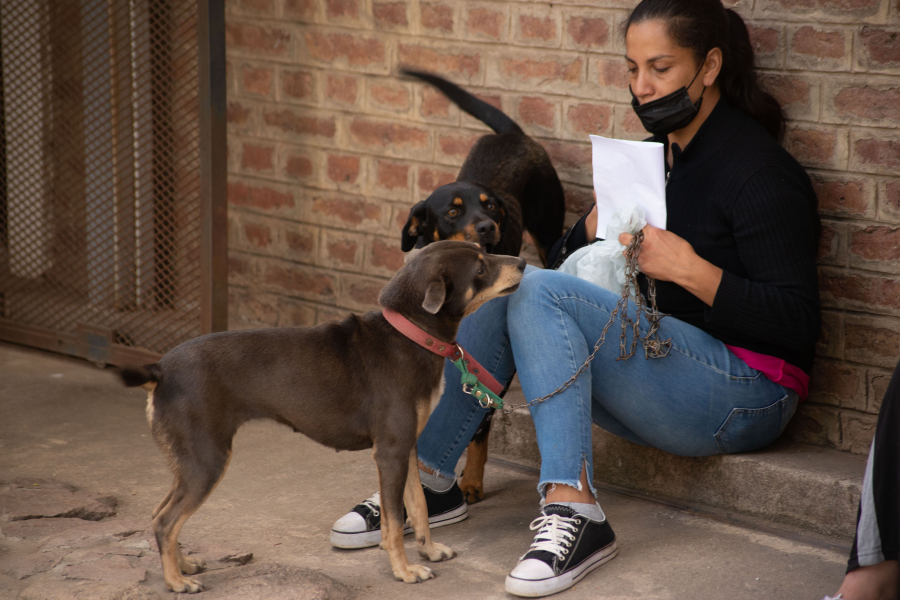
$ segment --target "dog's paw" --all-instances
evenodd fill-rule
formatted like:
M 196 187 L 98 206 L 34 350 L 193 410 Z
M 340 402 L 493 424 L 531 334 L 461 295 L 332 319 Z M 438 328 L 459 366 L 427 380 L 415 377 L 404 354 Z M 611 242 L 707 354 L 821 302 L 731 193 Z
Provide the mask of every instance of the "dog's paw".
M 469 480 L 464 476 L 460 479 L 459 486 L 463 494 L 465 501 L 469 504 L 473 504 L 479 502 L 484 498 L 483 483 Z
M 173 582 L 167 582 L 167 586 L 174 592 L 181 593 L 197 593 L 203 591 L 204 589 L 203 585 L 198 581 L 194 579 L 181 577 L 180 579 Z
M 430 548 L 421 545 L 418 549 L 419 554 L 432 562 L 439 562 L 453 558 L 456 554 L 452 549 L 445 545 L 433 542 Z
M 198 557 L 183 557 L 183 562 L 179 565 L 182 572 L 189 575 L 195 574 L 203 570 L 206 566 L 205 561 Z
M 400 573 L 393 571 L 396 578 L 406 583 L 418 583 L 435 577 L 431 569 L 425 566 L 411 564 L 407 566 L 406 573 Z

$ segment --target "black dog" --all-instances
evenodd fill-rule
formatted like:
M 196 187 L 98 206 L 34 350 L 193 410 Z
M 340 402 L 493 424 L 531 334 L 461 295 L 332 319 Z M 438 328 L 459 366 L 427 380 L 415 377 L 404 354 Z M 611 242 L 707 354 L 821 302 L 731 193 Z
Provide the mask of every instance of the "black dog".
M 349 450 L 372 448 L 378 471 L 382 503 L 382 546 L 387 549 L 395 578 L 412 584 L 434 576 L 429 568 L 408 563 L 403 543 L 404 503 L 412 522 L 420 554 L 435 562 L 453 557 L 453 550 L 431 540 L 425 499 L 418 474 L 415 442 L 444 389 L 443 358 L 408 339 L 388 322 L 380 311 L 310 328 L 277 328 L 209 334 L 184 343 L 167 353 L 157 364 L 122 369 L 120 373 L 127 386 L 144 386 L 149 392 L 147 414 L 155 440 L 166 455 L 175 475 L 172 487 L 153 513 L 153 524 L 167 586 L 175 592 L 197 592 L 203 589 L 201 582 L 185 577 L 202 569 L 202 561 L 182 556 L 177 539 L 184 522 L 200 507 L 221 479 L 231 458 L 233 436 L 242 423 L 252 419 L 270 418 L 333 448 Z M 385 307 L 403 315 L 428 334 L 442 340 L 454 340 L 460 320 L 488 300 L 515 291 L 525 270 L 525 259 L 487 254 L 474 244 L 449 241 L 431 245 L 410 260 L 383 289 L 378 300 Z
M 461 168 L 456 182 L 442 186 L 412 208 L 409 219 L 402 232 L 402 250 L 406 251 L 438 240 L 455 239 L 479 243 L 487 252 L 517 256 L 521 250 L 523 227 L 530 233 L 545 267 L 549 251 L 563 232 L 565 205 L 564 193 L 556 172 L 544 148 L 525 134 L 515 122 L 501 111 L 452 83 L 434 74 L 403 69 L 402 73 L 432 84 L 463 110 L 483 122 L 497 133 L 482 136 L 474 145 Z
M 518 256 L 522 247 L 523 225 L 531 235 L 542 263 L 546 268 L 548 254 L 563 232 L 565 205 L 564 193 L 556 172 L 544 148 L 525 134 L 515 122 L 501 111 L 452 83 L 434 74 L 404 69 L 402 73 L 432 84 L 463 110 L 488 125 L 496 134 L 483 136 L 474 145 L 461 168 L 456 182 L 442 186 L 413 207 L 402 233 L 402 251 L 422 247 L 434 241 L 451 239 L 475 242 L 491 253 Z M 483 498 L 483 481 L 492 411 L 489 411 L 467 449 L 467 460 L 459 483 L 467 503 L 475 503 Z

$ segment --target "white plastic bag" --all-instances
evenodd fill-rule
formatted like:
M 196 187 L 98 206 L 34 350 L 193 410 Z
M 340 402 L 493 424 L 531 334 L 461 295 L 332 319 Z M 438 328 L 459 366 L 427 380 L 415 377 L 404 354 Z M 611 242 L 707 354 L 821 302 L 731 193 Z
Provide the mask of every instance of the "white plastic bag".
M 619 234 L 624 233 L 634 234 L 647 225 L 644 208 L 635 204 L 631 204 L 616 211 L 611 218 L 607 228 L 605 240 L 581 248 L 572 253 L 557 270 L 571 274 L 618 294 L 621 294 L 625 283 L 625 258 L 623 253 L 627 248 L 618 241 Z M 634 300 L 637 290 L 632 289 L 630 299 Z

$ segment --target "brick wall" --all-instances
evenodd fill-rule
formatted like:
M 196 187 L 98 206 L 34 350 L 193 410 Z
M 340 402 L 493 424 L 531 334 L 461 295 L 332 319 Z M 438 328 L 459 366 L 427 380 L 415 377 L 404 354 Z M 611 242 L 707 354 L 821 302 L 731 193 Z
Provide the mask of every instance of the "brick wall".
M 646 136 L 630 108 L 619 27 L 636 0 L 555 1 L 351 0 L 227 0 L 229 167 L 230 320 L 232 328 L 316 324 L 356 311 L 375 309 L 378 290 L 403 261 L 398 235 L 410 206 L 438 186 L 453 180 L 472 143 L 488 129 L 426 86 L 395 77 L 397 65 L 404 64 L 439 72 L 507 112 L 547 148 L 565 186 L 570 222 L 589 207 L 591 178 L 588 133 L 637 140 Z M 796 439 L 860 453 L 867 450 L 880 402 L 900 348 L 900 0 L 731 0 L 750 26 L 765 87 L 780 99 L 790 120 L 784 144 L 808 169 L 818 192 L 823 225 L 820 258 L 824 325 L 809 400 L 803 404 L 788 433 Z

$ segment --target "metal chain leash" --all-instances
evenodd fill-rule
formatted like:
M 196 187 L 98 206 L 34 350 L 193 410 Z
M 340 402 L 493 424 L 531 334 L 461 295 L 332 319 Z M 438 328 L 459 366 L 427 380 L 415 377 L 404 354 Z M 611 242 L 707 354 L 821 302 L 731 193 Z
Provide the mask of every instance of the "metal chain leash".
M 630 359 L 635 353 L 639 339 L 642 344 L 646 359 L 655 358 L 662 358 L 668 355 L 671 347 L 671 339 L 661 340 L 658 332 L 660 320 L 668 315 L 659 313 L 657 306 L 655 280 L 648 277 L 648 295 L 650 306 L 646 306 L 637 281 L 638 270 L 638 260 L 644 235 L 642 231 L 638 231 L 633 237 L 625 252 L 626 261 L 625 272 L 626 277 L 622 293 L 591 354 L 575 374 L 554 391 L 546 395 L 522 404 L 505 404 L 500 408 L 508 424 L 508 414 L 519 408 L 531 407 L 548 399 L 568 389 L 589 366 L 604 342 L 608 331 L 615 321 L 617 316 L 621 313 L 621 331 L 619 343 L 620 354 L 617 361 Z M 628 300 L 632 289 L 635 293 L 637 309 L 635 319 L 628 317 Z M 649 325 L 647 335 L 641 338 L 639 328 L 642 316 L 646 319 Z M 626 351 L 627 332 L 630 325 L 632 332 L 632 340 L 630 350 Z

